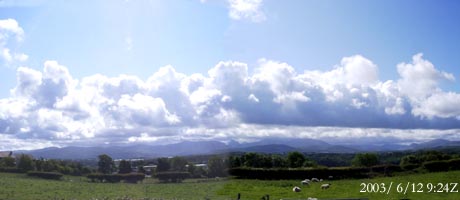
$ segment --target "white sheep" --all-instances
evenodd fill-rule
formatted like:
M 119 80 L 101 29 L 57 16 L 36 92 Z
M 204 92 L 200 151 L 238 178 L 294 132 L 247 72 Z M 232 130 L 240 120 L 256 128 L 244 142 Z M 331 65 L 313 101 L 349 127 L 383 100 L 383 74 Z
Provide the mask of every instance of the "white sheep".
M 323 180 L 324 179 L 319 179 L 319 182 L 322 182 Z
M 329 176 L 328 179 L 331 179 L 329 180 L 333 179 L 333 176 Z
M 301 188 L 296 186 L 293 188 L 293 192 L 301 192 Z
M 321 189 L 327 189 L 332 185 L 329 183 L 325 184 L 323 184 L 321 185 Z
M 300 184 L 305 185 L 310 185 L 310 180 L 308 179 L 306 179 L 300 182 L 302 183 Z
M 308 197 L 308 199 L 306 200 L 319 200 L 316 198 Z
M 314 182 L 319 182 L 319 179 L 317 178 L 312 178 L 311 181 Z

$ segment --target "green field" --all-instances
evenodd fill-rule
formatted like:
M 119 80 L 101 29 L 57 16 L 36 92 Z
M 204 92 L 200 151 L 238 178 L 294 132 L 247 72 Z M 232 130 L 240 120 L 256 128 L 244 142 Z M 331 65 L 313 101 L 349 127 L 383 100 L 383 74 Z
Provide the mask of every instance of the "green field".
M 62 181 L 45 180 L 27 177 L 23 174 L 0 173 L 0 199 L 14 200 L 51 199 L 140 199 L 144 198 L 155 199 L 234 199 L 240 192 L 242 199 L 260 199 L 264 194 L 269 194 L 271 199 L 292 198 L 299 199 L 313 197 L 326 199 L 331 198 L 350 198 L 389 199 L 399 199 L 406 198 L 416 200 L 428 199 L 433 200 L 460 200 L 460 186 L 456 187 L 457 192 L 451 193 L 428 193 L 426 186 L 421 193 L 412 192 L 411 186 L 406 195 L 396 192 L 397 183 L 424 183 L 460 183 L 460 171 L 433 173 L 370 179 L 326 181 L 333 184 L 329 190 L 321 190 L 320 185 L 323 183 L 314 183 L 310 186 L 302 186 L 302 192 L 298 193 L 292 192 L 292 186 L 300 186 L 300 181 L 282 180 L 278 181 L 244 180 L 235 179 L 223 181 L 196 182 L 199 180 L 191 180 L 178 184 L 162 184 L 153 179 L 146 179 L 143 184 L 107 183 L 91 183 L 82 177 L 66 176 Z M 385 183 L 388 188 L 390 182 L 394 182 L 389 194 L 375 193 L 360 193 L 362 183 Z

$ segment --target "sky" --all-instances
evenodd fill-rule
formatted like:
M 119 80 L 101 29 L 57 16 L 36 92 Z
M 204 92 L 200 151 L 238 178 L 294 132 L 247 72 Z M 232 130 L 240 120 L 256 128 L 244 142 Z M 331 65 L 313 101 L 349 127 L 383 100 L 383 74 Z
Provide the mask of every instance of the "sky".
M 441 138 L 460 141 L 460 20 L 460 2 L 445 0 L 370 1 L 358 0 L 337 1 L 271 0 L 241 0 L 107 1 L 0 0 L 0 150 L 31 149 L 55 146 L 142 143 L 160 144 L 187 140 L 252 141 L 269 137 L 314 138 L 330 142 L 378 139 L 403 143 L 418 142 Z

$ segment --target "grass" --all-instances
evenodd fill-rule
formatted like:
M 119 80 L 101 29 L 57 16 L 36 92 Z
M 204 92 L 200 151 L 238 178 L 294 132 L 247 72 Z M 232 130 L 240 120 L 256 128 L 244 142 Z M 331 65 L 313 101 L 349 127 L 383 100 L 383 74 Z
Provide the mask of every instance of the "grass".
M 434 173 L 409 175 L 394 177 L 389 177 L 369 179 L 347 180 L 328 181 L 321 183 L 313 183 L 309 186 L 301 186 L 299 181 L 284 180 L 274 181 L 252 180 L 233 180 L 224 185 L 222 189 L 218 190 L 218 194 L 223 195 L 230 195 L 239 192 L 244 199 L 260 199 L 264 194 L 269 194 L 271 199 L 280 199 L 284 198 L 305 199 L 312 197 L 325 199 L 338 198 L 367 198 L 371 200 L 390 199 L 401 199 L 422 200 L 426 199 L 433 200 L 460 200 L 460 170 L 451 172 Z M 446 183 L 459 183 L 457 187 L 458 192 L 454 193 L 428 193 L 426 186 L 423 193 L 412 193 L 409 189 L 406 195 L 397 192 L 396 187 L 398 183 L 403 183 L 405 188 L 407 182 L 416 183 Z M 388 194 L 384 193 L 361 193 L 362 186 L 359 185 L 362 183 L 385 183 L 386 187 L 389 188 L 390 182 L 393 182 L 392 188 Z M 326 190 L 321 190 L 321 184 L 332 183 L 331 187 Z M 293 186 L 298 186 L 302 188 L 302 192 L 296 193 L 292 192 Z M 419 189 L 416 186 L 416 191 Z
M 46 180 L 29 177 L 23 174 L 0 173 L 0 200 L 7 199 L 29 200 L 37 199 L 120 199 L 127 197 L 134 199 L 148 198 L 153 199 L 234 199 L 240 192 L 242 199 L 259 199 L 266 194 L 270 194 L 270 199 L 293 198 L 300 199 L 309 197 L 324 198 L 350 198 L 389 199 L 400 199 L 407 198 L 413 200 L 421 200 L 425 199 L 436 200 L 460 200 L 460 193 L 429 193 L 425 190 L 422 194 L 409 192 L 405 195 L 396 192 L 396 184 L 409 182 L 420 183 L 460 183 L 460 171 L 451 171 L 453 172 L 432 173 L 370 179 L 327 181 L 333 185 L 327 190 L 320 190 L 321 183 L 314 183 L 310 186 L 301 186 L 303 192 L 297 193 L 292 192 L 292 186 L 300 186 L 300 181 L 286 180 L 269 181 L 257 180 L 244 180 L 234 179 L 226 181 L 197 182 L 200 180 L 191 180 L 178 184 L 160 184 L 154 179 L 150 179 L 141 184 L 109 183 L 89 183 L 85 177 L 66 176 L 60 181 Z M 390 182 L 394 182 L 390 194 L 374 193 L 360 193 L 362 183 L 385 183 L 388 187 Z M 460 185 L 456 187 L 460 191 Z
M 204 199 L 207 197 L 211 199 L 222 199 L 222 196 L 217 197 L 215 191 L 223 187 L 226 182 L 218 181 L 203 183 L 195 183 L 190 180 L 186 182 L 178 184 L 161 184 L 154 180 L 149 180 L 142 184 L 114 183 L 94 183 L 88 182 L 86 178 L 80 177 L 65 176 L 63 180 L 59 181 L 53 180 L 47 180 L 29 177 L 23 174 L 16 174 L 0 173 L 0 200 L 24 200 L 47 199 L 110 199 L 120 199 L 127 197 L 134 199 L 148 198 L 153 199 Z

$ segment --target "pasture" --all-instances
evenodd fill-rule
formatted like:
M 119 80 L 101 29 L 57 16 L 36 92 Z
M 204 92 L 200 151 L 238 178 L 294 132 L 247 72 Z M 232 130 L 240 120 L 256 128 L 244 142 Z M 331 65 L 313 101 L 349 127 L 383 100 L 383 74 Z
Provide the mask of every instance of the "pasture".
M 270 181 L 234 179 L 222 181 L 212 180 L 205 182 L 195 179 L 187 180 L 183 183 L 171 183 L 165 184 L 159 183 L 154 179 L 146 179 L 142 184 L 114 183 L 92 183 L 83 177 L 65 176 L 62 181 L 46 180 L 28 177 L 24 174 L 0 173 L 0 200 L 13 199 L 23 200 L 42 199 L 125 199 L 222 199 L 236 199 L 237 194 L 241 193 L 242 199 L 259 200 L 264 194 L 269 194 L 271 199 L 291 198 L 302 199 L 309 197 L 324 198 L 347 198 L 392 199 L 406 199 L 421 200 L 425 199 L 436 200 L 460 200 L 460 193 L 430 193 L 426 191 L 418 193 L 410 191 L 406 195 L 398 193 L 395 184 L 389 194 L 375 193 L 360 193 L 362 183 L 384 183 L 388 186 L 390 182 L 399 183 L 405 183 L 409 181 L 415 183 L 460 183 L 460 171 L 447 172 L 408 175 L 396 177 L 391 177 L 368 179 L 324 181 L 333 185 L 325 191 L 320 188 L 321 183 L 313 183 L 309 186 L 300 186 L 300 180 L 282 180 Z M 302 192 L 296 193 L 292 192 L 293 185 L 302 187 Z

